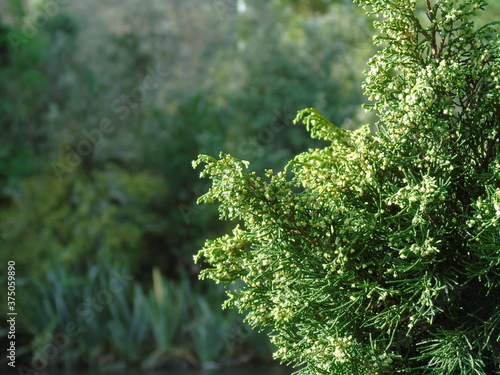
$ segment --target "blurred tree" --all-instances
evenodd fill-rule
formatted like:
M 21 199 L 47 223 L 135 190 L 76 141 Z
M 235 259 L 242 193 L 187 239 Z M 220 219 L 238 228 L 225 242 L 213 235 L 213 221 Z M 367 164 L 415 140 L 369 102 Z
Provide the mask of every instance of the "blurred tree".
M 287 4 L 292 6 L 298 10 L 303 12 L 305 11 L 311 13 L 326 13 L 328 10 L 328 8 L 331 4 L 340 2 L 343 0 L 283 0 L 277 0 L 276 2 L 280 4 Z
M 3 244 L 6 248 L 12 248 L 23 253 L 29 253 L 30 257 L 20 257 L 11 251 L 2 252 L 2 260 L 16 259 L 19 274 L 41 277 L 46 270 L 54 263 L 62 263 L 68 266 L 107 262 L 120 263 L 133 268 L 139 274 L 144 263 L 148 264 L 146 270 L 150 271 L 152 254 L 147 252 L 154 250 L 150 243 L 151 239 L 167 230 L 166 224 L 163 218 L 165 211 L 163 203 L 168 193 L 163 180 L 146 172 L 131 173 L 111 165 L 101 170 L 93 170 L 87 175 L 75 172 L 61 183 L 50 174 L 23 179 L 19 186 L 11 185 L 12 205 L 3 218 L 1 231 L 7 235 Z M 155 252 L 154 261 L 171 268 L 173 261 L 169 256 L 169 252 Z
M 263 166 L 280 168 L 291 155 L 314 145 L 300 128 L 290 126 L 292 108 L 316 106 L 341 124 L 349 125 L 349 118 L 364 116 L 357 108 L 362 99 L 360 72 L 370 52 L 367 24 L 355 17 L 352 5 L 336 2 L 319 14 L 311 14 L 306 10 L 263 1 L 247 3 L 245 11 L 219 14 L 210 3 L 199 0 L 180 2 L 151 1 L 146 4 L 125 0 L 117 7 L 115 3 L 91 0 L 85 3 L 66 3 L 14 57 L 15 61 L 0 72 L 4 77 L 14 75 L 15 80 L 4 80 L 8 97 L 3 123 L 13 128 L 6 138 L 4 173 L 8 185 L 3 194 L 11 216 L 1 218 L 2 226 L 10 238 L 5 257 L 33 252 L 45 258 L 46 262 L 26 261 L 26 272 L 40 276 L 53 258 L 76 263 L 87 254 L 97 260 L 104 255 L 114 261 L 134 264 L 138 273 L 158 264 L 173 278 L 177 267 L 190 267 L 190 258 L 206 236 L 215 236 L 225 231 L 225 224 L 214 221 L 215 209 L 194 207 L 194 199 L 205 188 L 187 164 L 199 153 L 214 153 L 221 145 L 241 156 L 260 160 Z M 150 72 L 159 69 L 162 73 L 156 84 L 145 90 L 143 85 Z M 24 20 L 31 18 L 49 2 L 45 0 L 27 8 Z M 113 122 L 113 131 L 96 135 L 100 123 L 107 118 Z M 90 152 L 75 156 L 75 151 L 91 138 L 96 139 Z M 111 192 L 117 190 L 132 204 L 118 203 Z M 77 160 L 71 168 L 67 165 L 71 156 Z M 37 205 L 37 215 L 30 215 L 32 205 Z M 126 184 L 140 184 L 135 189 L 127 190 Z M 59 174 L 51 166 L 65 166 Z M 158 220 L 154 226 L 145 223 Z M 347 90 L 351 95 L 338 95 Z

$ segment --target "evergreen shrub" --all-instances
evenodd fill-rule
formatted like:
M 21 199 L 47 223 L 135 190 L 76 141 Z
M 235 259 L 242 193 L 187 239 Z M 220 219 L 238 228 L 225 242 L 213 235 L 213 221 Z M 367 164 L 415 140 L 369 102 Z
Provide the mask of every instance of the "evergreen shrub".
M 264 177 L 248 170 L 248 163 L 221 152 L 219 160 L 202 154 L 193 165 L 204 164 L 202 176 L 212 178 L 212 188 L 198 200 L 204 203 L 218 201 L 221 218 L 238 222 L 232 234 L 208 241 L 195 259 L 210 264 L 200 275 L 227 285 L 228 298 L 224 305 L 248 312 L 246 319 L 254 327 L 271 329 L 271 338 L 277 347 L 276 358 L 301 368 L 299 374 L 437 374 L 500 374 L 500 66 L 498 22 L 478 27 L 473 22 L 477 11 L 484 10 L 485 0 L 357 0 L 376 20 L 380 33 L 373 39 L 381 49 L 370 61 L 364 88 L 371 102 L 366 107 L 380 117 L 374 132 L 366 125 L 354 131 L 337 128 L 312 108 L 299 112 L 295 122 L 304 122 L 312 137 L 330 142 L 327 146 L 298 154 L 279 174 L 267 169 Z

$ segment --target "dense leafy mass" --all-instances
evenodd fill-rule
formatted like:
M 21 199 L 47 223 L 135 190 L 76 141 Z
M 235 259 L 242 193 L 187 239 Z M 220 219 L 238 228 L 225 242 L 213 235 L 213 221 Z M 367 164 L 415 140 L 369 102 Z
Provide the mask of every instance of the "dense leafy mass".
M 208 241 L 195 259 L 211 264 L 201 275 L 227 285 L 228 299 L 224 305 L 248 311 L 247 320 L 253 327 L 270 328 L 272 340 L 279 347 L 275 357 L 302 367 L 300 374 L 500 374 L 500 40 L 496 23 L 478 27 L 473 23 L 474 15 L 487 4 L 483 1 L 357 0 L 376 18 L 381 34 L 374 39 L 380 50 L 371 60 L 364 87 L 372 102 L 366 107 L 379 115 L 376 132 L 367 125 L 353 132 L 337 128 L 312 108 L 299 112 L 296 121 L 304 121 L 312 137 L 330 142 L 327 147 L 309 150 L 290 161 L 283 172 L 266 171 L 265 178 L 247 170 L 248 163 L 221 152 L 219 159 L 201 155 L 193 165 L 204 164 L 202 176 L 212 178 L 212 186 L 199 202 L 219 202 L 220 217 L 238 222 L 232 234 Z
M 188 164 L 200 153 L 217 153 L 219 145 L 243 158 L 251 158 L 255 165 L 280 168 L 295 154 L 315 144 L 305 134 L 305 130 L 291 125 L 294 109 L 314 106 L 339 124 L 349 125 L 350 119 L 365 116 L 361 110 L 362 88 L 349 89 L 362 78 L 360 68 L 371 54 L 371 26 L 352 3 L 341 0 L 311 0 L 308 9 L 291 0 L 253 0 L 238 11 L 235 0 L 138 1 L 134 0 L 87 1 L 11 0 L 0 2 L 0 248 L 0 264 L 14 260 L 21 287 L 17 301 L 23 317 L 18 323 L 16 340 L 19 362 L 28 364 L 45 352 L 47 338 L 65 328 L 66 309 L 73 320 L 78 314 L 77 305 L 100 290 L 90 272 L 126 267 L 136 278 L 133 282 L 147 294 L 152 290 L 151 269 L 157 266 L 173 288 L 193 297 L 182 299 L 186 306 L 171 344 L 163 354 L 194 365 L 239 363 L 244 358 L 270 358 L 271 350 L 254 335 L 228 329 L 241 315 L 219 311 L 218 287 L 208 283 L 180 288 L 182 274 L 195 278 L 198 270 L 190 259 L 207 236 L 226 232 L 227 224 L 217 221 L 216 207 L 196 207 L 195 200 L 205 186 Z M 133 303 L 121 307 L 119 325 L 107 307 L 97 312 L 91 326 L 103 328 L 98 332 L 75 336 L 72 344 L 56 357 L 45 357 L 48 366 L 159 365 L 164 359 L 157 355 L 158 343 L 150 334 L 168 335 L 163 325 L 140 316 L 144 327 L 132 328 Z M 135 288 L 124 289 L 122 298 L 132 301 L 139 295 Z M 30 291 L 28 284 L 51 292 L 50 303 L 45 294 Z M 9 347 L 7 335 L 0 335 L 1 347 Z M 270 148 L 281 150 L 270 158 L 264 156 Z M 8 328 L 7 320 L 0 321 L 0 332 Z M 161 302 L 162 309 L 170 309 L 168 299 Z M 0 273 L 0 283 L 6 283 L 7 273 Z M 0 298 L 7 299 L 7 289 L 1 289 Z M 1 304 L 0 310 L 5 316 L 8 304 Z M 75 287 L 75 277 L 86 287 Z M 121 340 L 121 334 L 129 332 L 128 340 Z M 139 314 L 148 311 L 143 302 Z M 167 314 L 162 319 L 176 323 Z M 349 96 L 336 94 L 348 90 Z

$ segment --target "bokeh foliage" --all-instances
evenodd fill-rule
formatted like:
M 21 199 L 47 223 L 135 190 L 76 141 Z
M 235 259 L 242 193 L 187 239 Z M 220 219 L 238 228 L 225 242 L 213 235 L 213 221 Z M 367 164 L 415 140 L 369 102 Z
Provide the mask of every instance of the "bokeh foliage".
M 266 356 L 270 349 L 270 344 L 264 335 L 256 335 L 241 320 L 235 311 L 222 311 L 218 308 L 223 299 L 223 292 L 215 287 L 207 291 L 193 285 L 185 275 L 177 281 L 166 279 L 156 267 L 152 272 L 152 284 L 145 287 L 136 281 L 125 267 L 117 267 L 104 262 L 90 266 L 84 273 L 77 268 L 69 269 L 60 265 L 51 268 L 44 283 L 36 283 L 34 279 L 22 287 L 33 296 L 23 307 L 23 321 L 28 330 L 36 336 L 31 344 L 18 349 L 18 353 L 33 352 L 32 361 L 24 361 L 18 370 L 28 372 L 34 363 L 40 365 L 63 365 L 67 367 L 82 366 L 121 368 L 135 366 L 152 369 L 173 366 L 205 366 L 218 362 L 222 365 L 240 361 L 250 353 L 259 353 L 264 347 Z
M 358 22 L 359 26 L 348 32 L 353 6 L 332 1 L 332 10 L 320 17 L 275 3 L 262 1 L 247 5 L 246 13 L 220 12 L 209 1 L 169 2 L 152 1 L 146 7 L 129 0 L 118 7 L 94 1 L 83 7 L 78 4 L 67 4 L 30 38 L 15 46 L 8 45 L 9 63 L 0 71 L 5 99 L 2 95 L 2 126 L 4 133 L 0 169 L 3 186 L 1 201 L 8 213 L 0 221 L 4 237 L 2 259 L 10 259 L 16 253 L 37 255 L 32 258 L 20 257 L 19 264 L 25 274 L 42 275 L 53 259 L 73 264 L 89 257 L 126 263 L 139 273 L 159 264 L 163 271 L 174 275 L 177 263 L 189 267 L 190 259 L 205 237 L 222 233 L 225 226 L 213 220 L 215 213 L 211 208 L 198 210 L 193 202 L 204 188 L 193 171 L 186 167 L 198 153 L 216 153 L 219 147 L 268 167 L 282 167 L 292 155 L 312 145 L 301 129 L 291 126 L 293 108 L 316 106 L 348 127 L 350 118 L 363 115 L 359 108 L 362 96 L 359 74 L 341 60 L 354 59 L 361 68 L 370 52 L 368 22 Z M 113 121 L 114 131 L 102 135 L 90 154 L 71 164 L 79 144 L 107 118 Z M 5 30 L 24 37 L 23 28 L 48 1 L 39 1 L 23 10 Z M 165 74 L 155 88 L 146 92 L 144 97 L 126 100 L 149 73 L 158 67 Z M 337 95 L 342 91 L 351 91 L 351 96 Z M 54 166 L 66 166 L 56 174 Z M 332 27 L 340 22 L 345 27 Z M 332 48 L 319 48 L 328 43 Z
M 231 234 L 208 241 L 195 258 L 211 264 L 201 275 L 227 285 L 228 299 L 224 305 L 248 312 L 247 320 L 253 327 L 270 328 L 272 341 L 279 347 L 275 357 L 301 367 L 300 374 L 500 374 L 500 89 L 500 54 L 499 23 L 476 25 L 473 16 L 487 5 L 484 1 L 412 1 L 359 0 L 369 13 L 376 17 L 378 53 L 370 60 L 364 87 L 371 103 L 365 107 L 379 115 L 375 132 L 366 125 L 352 132 L 335 126 L 315 109 L 301 110 L 295 121 L 304 122 L 312 137 L 330 144 L 298 155 L 289 162 L 282 173 L 267 169 L 264 177 L 248 170 L 249 163 L 222 152 L 218 159 L 203 154 L 193 165 L 205 165 L 201 175 L 212 179 L 213 187 L 199 199 L 200 203 L 219 202 L 220 218 L 239 222 Z
M 295 108 L 315 106 L 348 128 L 353 120 L 367 116 L 358 108 L 362 100 L 361 72 L 371 51 L 371 26 L 350 3 L 333 1 L 319 11 L 276 1 L 247 2 L 245 12 L 237 11 L 230 1 L 216 2 L 199 0 L 138 2 L 134 0 L 62 2 L 56 10 L 51 0 L 1 2 L 0 59 L 0 209 L 0 263 L 15 259 L 19 285 L 18 298 L 27 319 L 20 319 L 18 342 L 33 357 L 43 349 L 49 334 L 57 334 L 68 315 L 86 296 L 97 292 L 111 269 L 126 267 L 135 277 L 134 286 L 119 297 L 128 302 L 118 318 L 109 309 L 96 314 L 91 333 L 79 336 L 52 364 L 74 365 L 145 365 L 137 359 L 138 353 L 150 368 L 176 353 L 194 365 L 213 360 L 231 364 L 243 354 L 269 357 L 270 349 L 255 335 L 246 335 L 236 351 L 229 354 L 226 342 L 240 337 L 225 337 L 229 326 L 242 324 L 216 309 L 216 296 L 209 301 L 203 297 L 219 295 L 210 285 L 183 284 L 183 279 L 195 278 L 199 270 L 190 259 L 206 238 L 224 234 L 229 224 L 216 221 L 216 207 L 196 208 L 195 199 L 206 186 L 188 164 L 198 153 L 216 153 L 221 147 L 236 155 L 254 160 L 257 166 L 281 168 L 292 155 L 315 145 L 301 128 L 291 126 Z M 154 291 L 151 275 L 153 266 L 167 278 L 170 288 L 195 297 L 182 299 L 186 312 L 171 346 L 165 349 L 168 334 L 161 322 L 169 312 L 164 300 L 154 322 L 134 331 L 136 341 L 122 338 L 139 299 L 144 306 L 139 315 L 158 306 L 143 299 Z M 157 81 L 141 96 L 133 95 L 152 70 L 162 72 Z M 75 154 L 90 133 L 94 139 L 91 152 L 83 156 Z M 104 119 L 111 119 L 114 130 L 96 135 Z M 224 336 L 220 345 L 210 345 L 212 335 Z M 55 324 L 50 315 L 61 315 Z M 39 14 L 50 8 L 48 17 Z M 35 292 L 28 285 L 40 286 Z

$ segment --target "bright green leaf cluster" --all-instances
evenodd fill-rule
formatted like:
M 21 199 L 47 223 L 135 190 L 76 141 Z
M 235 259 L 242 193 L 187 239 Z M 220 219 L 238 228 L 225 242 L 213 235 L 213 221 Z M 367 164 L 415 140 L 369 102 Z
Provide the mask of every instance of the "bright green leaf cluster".
M 380 35 L 374 40 L 383 47 L 371 61 L 365 85 L 367 95 L 376 102 L 366 107 L 378 112 L 380 120 L 374 134 L 367 125 L 353 132 L 336 128 L 312 108 L 299 112 L 296 121 L 303 121 L 314 138 L 328 140 L 329 146 L 300 154 L 290 161 L 284 172 L 266 171 L 265 179 L 247 171 L 247 163 L 221 153 L 219 160 L 202 155 L 195 164 L 206 164 L 201 176 L 212 178 L 213 186 L 199 202 L 220 202 L 220 217 L 240 222 L 232 234 L 206 243 L 196 258 L 212 265 L 201 274 L 228 285 L 228 305 L 248 312 L 247 321 L 255 327 L 270 328 L 272 340 L 278 347 L 276 357 L 301 367 L 301 374 L 484 374 L 500 374 L 500 85 L 500 41 L 495 23 L 478 28 L 472 23 L 475 12 L 485 6 L 485 1 L 358 0 L 379 18 Z

